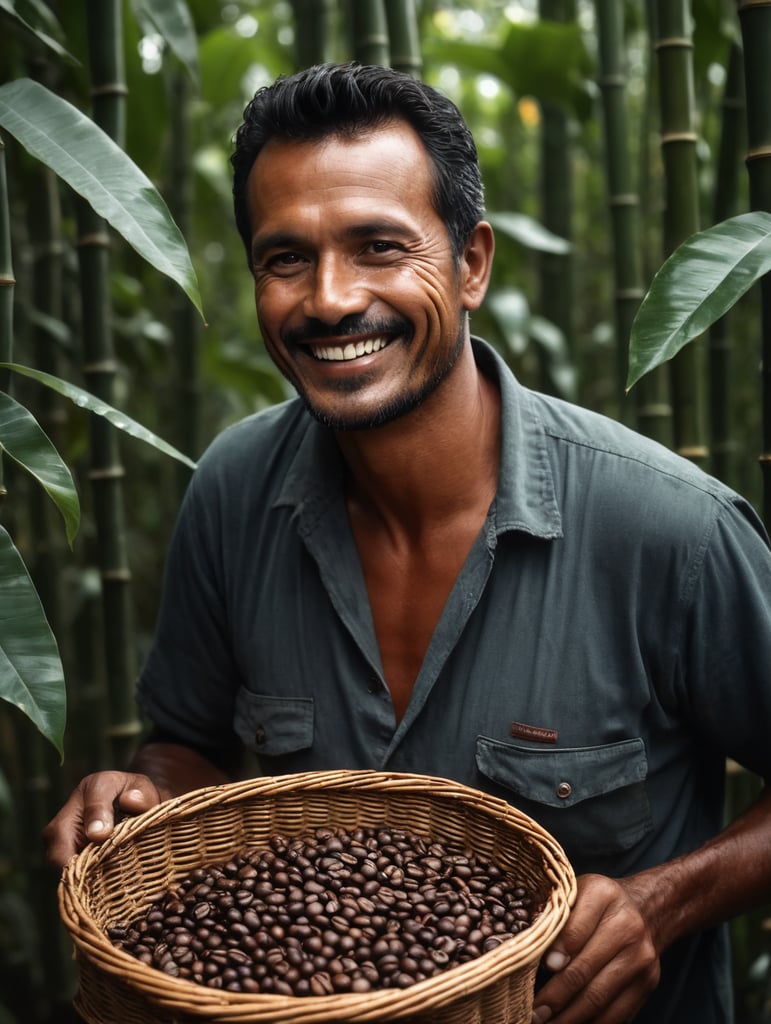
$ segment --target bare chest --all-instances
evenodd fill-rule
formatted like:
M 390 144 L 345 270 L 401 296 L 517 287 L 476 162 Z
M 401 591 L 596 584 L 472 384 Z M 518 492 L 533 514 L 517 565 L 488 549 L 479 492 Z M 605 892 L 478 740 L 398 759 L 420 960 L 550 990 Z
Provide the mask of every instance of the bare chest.
M 478 531 L 478 525 L 456 530 L 429 545 L 398 550 L 385 543 L 378 543 L 355 533 L 366 583 L 371 611 L 383 669 L 398 721 L 402 718 L 408 704 L 411 692 L 447 600 Z

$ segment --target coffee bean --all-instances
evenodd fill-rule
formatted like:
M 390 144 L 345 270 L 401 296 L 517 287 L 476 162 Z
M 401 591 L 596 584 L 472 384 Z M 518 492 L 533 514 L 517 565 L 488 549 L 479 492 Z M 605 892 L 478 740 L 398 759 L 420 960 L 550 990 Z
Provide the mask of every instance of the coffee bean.
M 508 873 L 472 851 L 428 839 L 398 828 L 357 828 L 353 830 L 322 828 L 299 837 L 272 836 L 263 848 L 242 851 L 224 863 L 194 869 L 174 889 L 158 895 L 139 919 L 111 924 L 107 933 L 113 944 L 166 974 L 225 991 L 303 996 L 366 992 L 380 988 L 405 988 L 440 971 L 477 958 L 528 927 L 534 916 L 532 893 Z

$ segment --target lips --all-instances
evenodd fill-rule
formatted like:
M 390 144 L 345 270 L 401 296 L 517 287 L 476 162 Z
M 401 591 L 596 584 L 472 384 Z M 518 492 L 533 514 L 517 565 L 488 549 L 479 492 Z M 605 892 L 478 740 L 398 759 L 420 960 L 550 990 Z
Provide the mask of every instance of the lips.
M 383 335 L 352 342 L 347 342 L 346 344 L 322 345 L 313 346 L 309 350 L 315 359 L 322 361 L 338 361 L 345 362 L 354 360 L 362 356 L 371 354 L 380 351 L 386 347 L 392 339 Z

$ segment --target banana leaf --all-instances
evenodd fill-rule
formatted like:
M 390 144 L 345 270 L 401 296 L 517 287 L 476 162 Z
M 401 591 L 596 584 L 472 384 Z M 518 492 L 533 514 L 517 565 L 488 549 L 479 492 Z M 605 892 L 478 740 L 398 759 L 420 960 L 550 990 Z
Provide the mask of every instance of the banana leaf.
M 118 145 L 89 118 L 75 107 L 40 84 L 29 79 L 20 79 L 0 86 L 0 125 L 16 138 L 30 153 L 49 167 L 94 208 L 150 264 L 179 284 L 203 317 L 197 280 L 187 246 L 164 201 L 151 182 Z
M 80 518 L 79 500 L 71 473 L 52 443 L 30 412 L 7 394 L 0 392 L 0 451 L 6 454 L 35 478 L 43 487 L 55 503 L 64 518 L 68 541 L 72 545 L 79 526 Z
M 66 718 L 66 693 L 63 669 L 57 645 L 36 590 L 19 553 L 5 529 L 0 526 L 0 577 L 3 581 L 3 599 L 0 614 L 0 698 L 19 708 L 54 746 L 63 759 L 63 740 Z
M 629 367 L 626 387 L 627 391 L 644 375 L 673 357 L 687 344 L 697 338 L 732 307 L 759 279 L 771 270 L 771 215 L 763 210 L 739 215 L 696 233 L 679 245 L 657 272 L 633 322 L 630 335 Z
M 20 364 L 0 362 L 0 369 L 7 369 L 37 381 L 72 401 L 75 405 L 105 418 L 114 426 L 130 436 L 142 441 L 159 451 L 181 462 L 192 470 L 196 467 L 194 461 L 128 416 L 90 393 L 56 376 Z

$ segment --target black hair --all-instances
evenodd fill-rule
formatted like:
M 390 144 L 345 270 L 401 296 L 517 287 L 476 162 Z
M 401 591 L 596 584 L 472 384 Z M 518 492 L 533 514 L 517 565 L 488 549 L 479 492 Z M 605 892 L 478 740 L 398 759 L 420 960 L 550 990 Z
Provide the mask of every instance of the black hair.
M 344 64 L 319 64 L 287 77 L 281 77 L 272 84 L 259 89 L 244 111 L 243 122 L 235 133 L 235 149 L 231 157 L 235 219 L 251 264 L 251 230 L 247 201 L 247 180 L 255 160 L 268 140 L 315 141 L 331 136 L 351 137 L 399 118 L 415 129 L 432 162 L 434 173 L 434 208 L 446 224 L 454 254 L 459 258 L 475 226 L 483 216 L 484 200 L 477 150 L 469 129 L 455 104 L 435 89 L 406 74 L 381 66 L 365 66 L 353 62 Z

